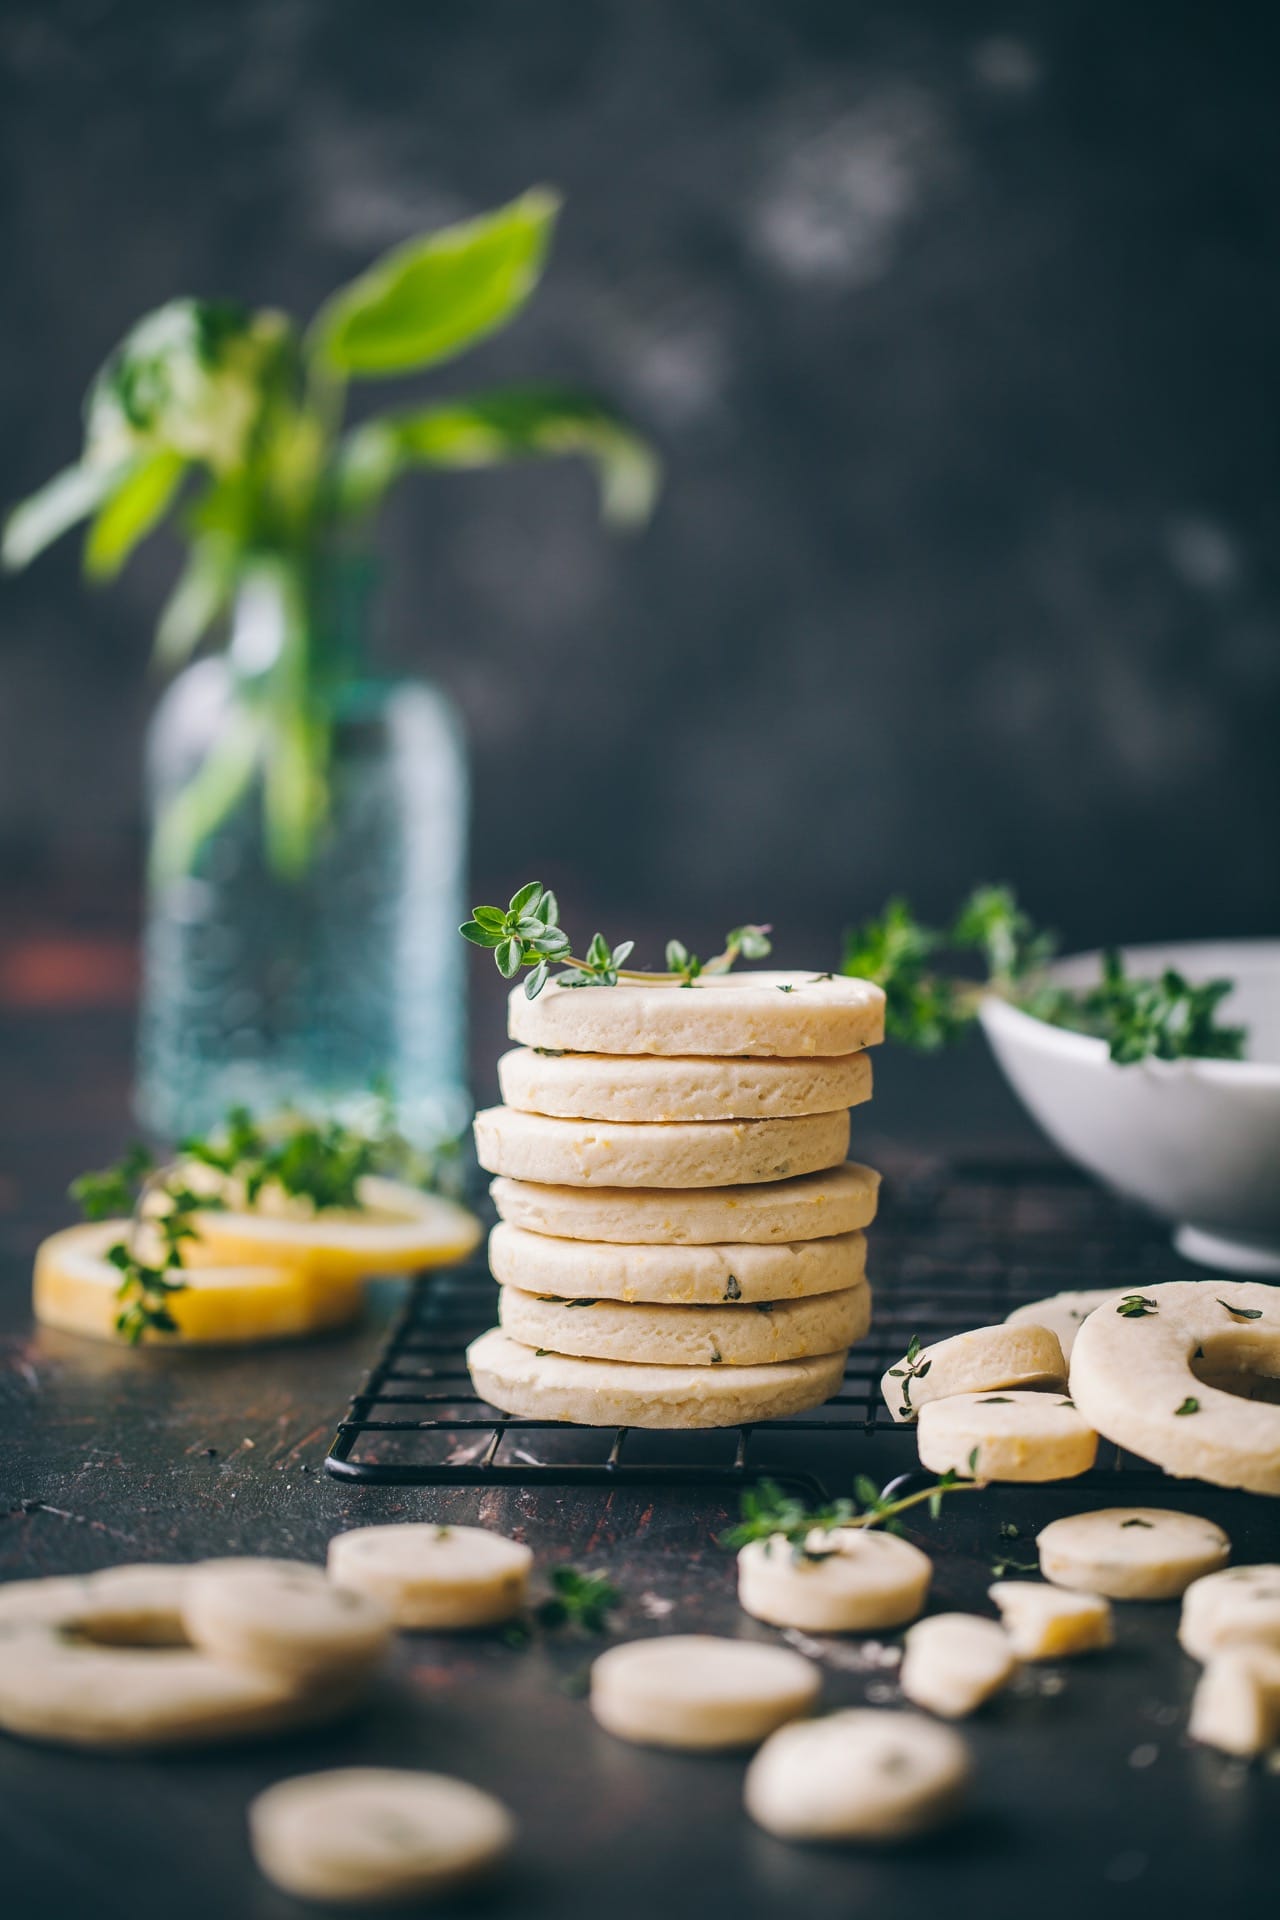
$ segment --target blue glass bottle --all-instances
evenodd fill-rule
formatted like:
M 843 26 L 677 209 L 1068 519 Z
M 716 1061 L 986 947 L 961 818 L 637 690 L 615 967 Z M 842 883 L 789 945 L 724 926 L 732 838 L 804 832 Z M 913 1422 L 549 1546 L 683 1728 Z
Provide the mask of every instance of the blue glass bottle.
M 391 1093 L 405 1134 L 426 1146 L 457 1131 L 466 1122 L 464 949 L 455 931 L 464 914 L 468 789 L 464 742 L 454 710 L 438 690 L 418 680 L 377 681 L 352 670 L 352 648 L 303 661 L 312 734 L 301 758 L 288 759 L 305 725 L 281 704 L 282 646 L 316 642 L 300 629 L 277 576 L 268 574 L 241 587 L 228 652 L 188 666 L 161 698 L 147 740 L 147 783 L 152 849 L 145 933 L 136 1110 L 147 1129 L 168 1140 L 215 1125 L 234 1104 L 265 1116 L 291 1105 L 359 1121 L 376 1087 Z M 310 822 L 286 860 L 271 838 L 292 805 Z

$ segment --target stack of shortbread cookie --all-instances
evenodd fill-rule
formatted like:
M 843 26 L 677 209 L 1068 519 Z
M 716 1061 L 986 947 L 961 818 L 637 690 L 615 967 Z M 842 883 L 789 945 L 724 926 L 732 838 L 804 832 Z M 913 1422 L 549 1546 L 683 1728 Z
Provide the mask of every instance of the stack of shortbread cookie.
M 847 1159 L 850 1107 L 871 1097 L 871 1069 L 864 1049 L 883 1038 L 883 993 L 867 981 L 803 973 L 757 972 L 704 976 L 693 985 L 548 986 L 531 1002 L 520 987 L 510 997 L 509 1034 L 521 1044 L 498 1064 L 504 1104 L 476 1116 L 476 1145 L 501 1218 L 490 1240 L 491 1269 L 501 1283 L 500 1324 L 473 1343 L 467 1355 L 473 1381 L 484 1400 L 510 1413 L 590 1424 L 680 1428 L 731 1425 L 799 1412 L 825 1401 L 841 1384 L 847 1350 L 870 1325 L 864 1230 L 875 1214 L 878 1174 Z

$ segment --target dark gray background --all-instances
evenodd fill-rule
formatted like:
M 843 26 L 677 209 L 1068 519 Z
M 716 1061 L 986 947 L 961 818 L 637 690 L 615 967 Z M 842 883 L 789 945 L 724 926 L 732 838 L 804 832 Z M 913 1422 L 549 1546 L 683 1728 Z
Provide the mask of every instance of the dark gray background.
M 5 189 L 0 236 L 0 496 L 20 494 L 76 451 L 78 397 L 101 355 L 139 311 L 179 291 L 235 294 L 306 311 L 386 244 L 546 179 L 564 189 L 568 206 L 548 281 L 524 322 L 437 380 L 446 391 L 500 378 L 569 377 L 613 393 L 662 445 L 670 483 L 652 530 L 631 542 L 603 535 L 581 471 L 530 471 L 411 482 L 386 517 L 385 659 L 439 676 L 465 708 L 477 758 L 476 878 L 482 894 L 536 870 L 591 899 L 699 935 L 737 917 L 769 917 L 825 936 L 899 887 L 939 912 L 976 878 L 1007 877 L 1070 939 L 1275 932 L 1280 881 L 1280 585 L 1276 565 L 1280 139 L 1271 9 L 1105 0 L 1000 7 L 947 0 L 416 0 L 198 0 L 134 5 L 8 0 L 0 9 L 0 123 Z M 111 592 L 82 593 L 70 544 L 0 591 L 0 864 L 12 885 L 134 875 L 148 630 L 177 555 L 158 542 Z

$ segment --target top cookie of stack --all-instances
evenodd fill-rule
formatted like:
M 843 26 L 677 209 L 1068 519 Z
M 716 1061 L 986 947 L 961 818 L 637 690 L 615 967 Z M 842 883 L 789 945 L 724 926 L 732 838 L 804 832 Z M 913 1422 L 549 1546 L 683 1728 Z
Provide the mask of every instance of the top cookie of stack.
M 865 1332 L 871 1315 L 863 1232 L 874 1213 L 878 1175 L 846 1160 L 850 1106 L 870 1098 L 871 1072 L 864 1049 L 883 1037 L 883 994 L 871 983 L 809 972 L 705 975 L 693 985 L 547 986 L 531 1001 L 520 988 L 511 994 L 509 1032 L 523 1043 L 498 1063 L 504 1105 L 478 1114 L 475 1127 L 479 1162 L 492 1173 L 500 1221 L 490 1241 L 491 1265 L 502 1286 L 500 1324 L 473 1344 L 469 1359 L 478 1392 L 507 1412 L 599 1424 L 713 1427 L 800 1411 L 828 1397 L 839 1385 L 848 1346 Z

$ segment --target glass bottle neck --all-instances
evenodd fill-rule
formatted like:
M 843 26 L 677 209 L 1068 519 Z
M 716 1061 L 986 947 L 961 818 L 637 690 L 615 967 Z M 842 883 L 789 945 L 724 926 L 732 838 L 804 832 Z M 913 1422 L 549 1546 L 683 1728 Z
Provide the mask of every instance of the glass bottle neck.
M 270 682 L 288 682 L 297 694 L 331 702 L 367 674 L 366 636 L 375 570 L 366 555 L 321 556 L 321 558 L 263 555 L 246 564 L 235 597 L 227 655 L 233 678 L 244 693 Z

